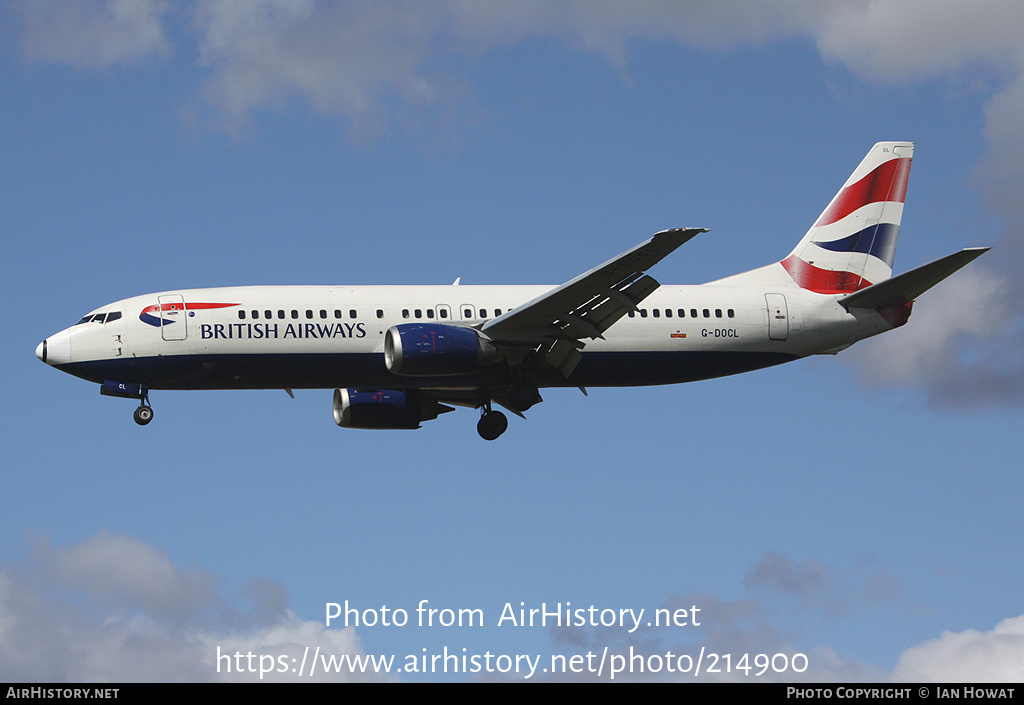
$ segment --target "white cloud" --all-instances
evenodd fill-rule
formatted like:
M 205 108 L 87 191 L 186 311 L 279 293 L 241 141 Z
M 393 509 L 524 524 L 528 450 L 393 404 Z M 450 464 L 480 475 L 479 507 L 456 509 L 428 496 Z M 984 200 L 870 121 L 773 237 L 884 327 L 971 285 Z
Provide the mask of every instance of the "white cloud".
M 93 68 L 133 62 L 150 55 L 165 56 L 171 52 L 171 45 L 164 32 L 162 17 L 167 10 L 166 3 L 159 0 L 77 0 L 71 3 L 60 0 L 21 0 L 12 5 L 24 22 L 23 46 L 26 56 L 31 60 L 70 64 L 82 68 Z
M 615 677 L 620 681 L 635 681 L 844 682 L 868 682 L 886 680 L 886 671 L 853 656 L 843 655 L 827 644 L 815 644 L 815 635 L 825 623 L 832 624 L 844 619 L 859 619 L 877 608 L 906 607 L 903 585 L 869 560 L 861 560 L 847 568 L 834 567 L 814 558 L 799 562 L 781 553 L 768 552 L 750 569 L 743 581 L 744 595 L 734 600 L 695 592 L 671 597 L 657 609 L 667 609 L 670 615 L 682 609 L 699 624 L 669 631 L 657 626 L 643 626 L 631 634 L 621 629 L 564 628 L 551 630 L 552 642 L 565 651 L 602 653 L 604 648 L 632 663 L 632 668 Z M 696 659 L 703 653 L 720 655 L 716 671 L 706 670 L 711 658 L 699 674 L 695 667 L 683 672 L 655 668 L 670 652 L 680 670 L 688 665 L 683 655 Z M 557 675 L 552 678 L 562 680 L 578 677 Z
M 877 387 L 908 385 L 926 390 L 932 402 L 940 406 L 986 403 L 997 401 L 1012 403 L 1023 402 L 1020 365 L 1012 335 L 1020 313 L 1014 309 L 1013 287 L 1008 279 L 980 262 L 962 270 L 930 291 L 916 303 L 909 324 L 856 346 L 843 355 L 864 382 Z
M 887 604 L 900 604 L 905 590 L 902 584 L 868 561 L 863 560 L 849 569 L 834 568 L 814 559 L 798 562 L 778 552 L 768 552 L 744 578 L 743 584 L 754 595 L 771 595 L 772 601 L 779 604 L 789 600 L 800 611 L 815 610 L 827 619 L 834 619 L 857 609 L 872 608 Z
M 970 630 L 957 633 L 943 632 L 941 636 L 908 649 L 900 656 L 892 675 L 892 680 L 907 682 L 997 682 L 1024 683 L 1024 616 L 1002 620 L 993 630 L 985 632 Z
M 217 603 L 215 578 L 202 569 L 180 570 L 173 565 L 167 555 L 157 552 L 140 540 L 104 530 L 72 547 L 54 549 L 42 541 L 36 548 L 35 556 L 55 583 L 85 591 L 94 601 L 115 603 L 150 613 L 175 617 L 185 616 Z
M 175 567 L 168 556 L 137 539 L 105 530 L 70 547 L 54 548 L 40 541 L 28 565 L 0 568 L 0 672 L 6 680 L 68 682 L 107 681 L 186 681 L 260 680 L 260 667 L 265 672 L 262 680 L 300 680 L 292 670 L 301 662 L 306 648 L 334 657 L 363 654 L 354 628 L 328 628 L 318 622 L 301 620 L 285 608 L 284 588 L 267 580 L 253 582 L 248 593 L 255 605 L 243 610 L 217 592 L 217 578 L 200 567 L 185 570 Z M 375 674 L 345 672 L 322 674 L 318 678 L 343 681 L 381 679 Z
M 638 0 L 629 4 L 611 0 L 524 0 L 515 4 L 494 0 L 425 0 L 421 2 L 319 2 L 315 0 L 194 0 L 187 13 L 198 36 L 197 62 L 209 72 L 206 96 L 214 107 L 236 118 L 298 96 L 315 110 L 352 117 L 382 109 L 393 97 L 414 103 L 441 99 L 446 62 L 533 37 L 549 37 L 577 49 L 606 55 L 618 63 L 627 62 L 627 42 L 638 39 L 672 40 L 700 47 L 729 47 L 795 37 L 811 37 L 825 57 L 842 62 L 862 75 L 891 80 L 910 80 L 943 74 L 982 64 L 1018 77 L 1024 61 L 1020 38 L 1024 32 L 1024 8 L 1015 0 L 906 2 L 902 0 L 844 0 L 824 4 L 815 0 L 784 0 L 770 4 L 755 0 L 724 0 L 713 3 L 680 3 L 673 0 Z M 30 59 L 64 62 L 86 67 L 124 62 L 171 51 L 165 28 L 168 5 L 160 0 L 85 0 L 71 4 L 54 0 L 20 0 L 15 6 L 25 21 L 23 44 Z
M 642 628 L 631 634 L 615 629 L 567 628 L 551 630 L 552 641 L 560 650 L 601 653 L 606 646 L 611 654 L 633 660 L 632 669 L 616 676 L 616 681 L 634 681 L 845 682 L 1020 682 L 1024 677 L 1024 616 L 1004 620 L 991 631 L 946 632 L 904 650 L 891 670 L 842 652 L 816 637 L 823 629 L 842 628 L 844 619 L 865 621 L 878 609 L 895 607 L 915 612 L 919 608 L 906 602 L 902 584 L 870 561 L 862 560 L 847 568 L 833 566 L 816 559 L 797 561 L 783 554 L 769 552 L 749 571 L 743 582 L 745 593 L 737 600 L 696 593 L 672 597 L 659 607 L 670 611 L 700 606 L 700 626 L 686 631 Z M 670 652 L 677 659 L 684 654 L 696 659 L 703 649 L 705 654 L 730 655 L 728 669 L 723 656 L 717 672 L 669 672 L 663 659 Z M 584 676 L 554 675 L 557 680 L 578 680 Z M 660 670 L 644 670 L 648 665 L 661 666 Z M 757 654 L 769 657 L 755 662 Z M 778 656 L 772 668 L 771 656 Z M 742 663 L 743 654 L 751 655 Z
M 406 110 L 444 110 L 447 103 L 462 101 L 463 91 L 457 65 L 490 49 L 512 45 L 528 37 L 547 37 L 576 49 L 603 55 L 621 67 L 628 63 L 626 42 L 640 38 L 680 40 L 700 46 L 727 46 L 799 33 L 823 14 L 820 3 L 793 0 L 784 4 L 786 10 L 747 0 L 713 3 L 680 3 L 669 0 L 651 0 L 626 4 L 613 0 L 574 0 L 556 3 L 539 0 L 510 3 L 493 0 L 438 0 L 410 3 L 383 0 L 372 3 L 319 3 L 308 0 L 255 0 L 245 3 L 197 0 L 194 26 L 199 34 L 199 63 L 211 71 L 203 95 L 219 127 L 235 132 L 245 125 L 252 111 L 279 106 L 296 97 L 318 112 L 345 116 L 360 129 L 379 124 Z
M 864 1 L 838 4 L 814 33 L 823 56 L 841 61 L 860 74 L 886 80 L 903 81 L 928 77 L 980 64 L 1019 72 L 1022 57 L 1020 38 L 1024 32 L 1024 7 L 1013 0 L 929 0 L 925 1 L 887 0 Z
M 726 48 L 796 37 L 815 40 L 823 56 L 843 63 L 862 75 L 889 80 L 915 80 L 982 65 L 1019 77 L 1024 59 L 1019 37 L 1024 33 L 1024 8 L 1015 0 L 906 2 L 902 0 L 842 0 L 825 4 L 814 0 L 783 0 L 771 4 L 755 0 L 723 0 L 713 3 L 682 3 L 671 0 L 568 0 L 558 3 L 536 0 L 509 3 L 498 0 L 424 0 L 420 2 L 320 2 L 316 0 L 196 0 L 177 14 L 191 17 L 197 63 L 208 74 L 203 97 L 224 123 L 244 124 L 250 113 L 298 98 L 314 110 L 353 119 L 390 112 L 400 103 L 423 105 L 451 100 L 458 95 L 446 87 L 455 80 L 458 62 L 493 48 L 512 45 L 528 37 L 547 37 L 579 50 L 605 55 L 620 66 L 628 62 L 627 43 L 639 39 L 681 42 L 692 46 Z M 23 43 L 29 59 L 63 62 L 85 67 L 109 65 L 170 52 L 165 25 L 171 10 L 160 0 L 85 0 L 71 4 L 54 0 L 20 0 L 15 6 L 24 19 Z
M 135 538 L 105 530 L 74 545 L 55 549 L 40 542 L 26 565 L 0 567 L 0 671 L 6 680 L 61 682 L 112 681 L 215 681 L 252 680 L 277 681 L 300 681 L 293 671 L 310 649 L 333 657 L 364 654 L 354 628 L 331 629 L 316 621 L 302 621 L 284 607 L 283 587 L 269 581 L 255 581 L 249 595 L 257 604 L 244 611 L 217 592 L 215 577 L 200 568 L 179 570 L 164 553 Z M 891 673 L 822 644 L 812 645 L 818 624 L 844 617 L 858 618 L 881 606 L 902 604 L 902 587 L 872 564 L 862 562 L 850 568 L 836 568 L 816 560 L 798 561 L 770 552 L 750 570 L 744 582 L 748 595 L 734 601 L 697 593 L 669 599 L 662 607 L 673 610 L 699 605 L 701 626 L 689 632 L 691 642 L 667 642 L 664 629 L 642 628 L 633 635 L 606 629 L 554 629 L 551 636 L 559 651 L 599 650 L 608 644 L 612 654 L 660 655 L 698 653 L 701 647 L 718 654 L 807 654 L 808 669 L 801 673 L 768 671 L 755 680 L 856 681 L 1020 681 L 1024 675 L 1024 616 L 1005 620 L 989 632 L 946 633 L 905 650 Z M 622 674 L 616 680 L 694 680 L 693 675 L 662 671 Z M 319 675 L 337 681 L 384 680 L 383 675 L 345 672 Z M 702 679 L 750 681 L 753 677 L 738 670 L 702 675 Z M 829 600 L 843 603 L 839 610 Z
M 317 112 L 349 118 L 356 132 L 374 131 L 397 114 L 457 100 L 451 75 L 427 65 L 447 53 L 440 36 L 449 17 L 437 12 L 435 3 L 317 3 L 305 0 L 256 0 L 244 3 L 229 3 L 218 0 L 197 0 L 194 25 L 199 33 L 199 63 L 210 73 L 203 90 L 205 105 L 197 105 L 197 112 L 209 107 L 211 114 L 205 117 L 232 133 L 244 128 L 252 111 L 280 106 L 297 98 Z
M 816 0 L 787 0 L 770 4 L 754 0 L 725 0 L 713 3 L 680 3 L 673 0 L 640 0 L 628 4 L 612 0 L 569 0 L 557 3 L 529 0 L 513 4 L 496 0 L 437 0 L 421 2 L 319 3 L 308 0 L 255 0 L 246 3 L 198 0 L 195 27 L 200 33 L 200 61 L 213 70 L 206 95 L 212 104 L 237 119 L 288 97 L 300 97 L 316 110 L 355 117 L 384 109 L 392 95 L 413 103 L 441 101 L 452 98 L 442 89 L 452 61 L 533 37 L 548 37 L 580 50 L 605 55 L 618 65 L 628 64 L 627 42 L 638 39 L 678 41 L 692 46 L 725 48 L 795 37 L 811 37 L 826 58 L 842 62 L 861 75 L 889 80 L 913 80 L 947 73 L 980 64 L 1018 76 L 1024 59 L 1018 38 L 1024 34 L 1024 10 L 1016 0 L 916 2 L 897 0 L 847 0 L 822 4 Z

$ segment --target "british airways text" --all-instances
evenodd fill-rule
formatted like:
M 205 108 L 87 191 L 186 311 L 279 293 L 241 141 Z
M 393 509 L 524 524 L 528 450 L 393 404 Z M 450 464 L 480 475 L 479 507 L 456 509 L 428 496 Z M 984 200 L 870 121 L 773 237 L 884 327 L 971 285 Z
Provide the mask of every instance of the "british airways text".
M 227 324 L 200 324 L 201 339 L 307 339 L 364 338 L 366 334 L 365 323 L 336 323 L 328 324 L 300 323 L 294 324 L 231 323 Z

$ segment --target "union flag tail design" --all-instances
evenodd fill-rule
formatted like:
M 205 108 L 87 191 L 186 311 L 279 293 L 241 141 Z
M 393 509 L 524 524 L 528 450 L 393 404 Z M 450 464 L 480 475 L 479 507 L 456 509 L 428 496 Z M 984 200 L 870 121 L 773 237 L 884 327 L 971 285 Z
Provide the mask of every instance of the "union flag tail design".
M 899 227 L 901 220 L 914 145 L 909 142 L 880 142 L 873 147 L 797 246 L 781 264 L 800 287 L 818 293 L 833 294 L 854 292 L 891 277 Z

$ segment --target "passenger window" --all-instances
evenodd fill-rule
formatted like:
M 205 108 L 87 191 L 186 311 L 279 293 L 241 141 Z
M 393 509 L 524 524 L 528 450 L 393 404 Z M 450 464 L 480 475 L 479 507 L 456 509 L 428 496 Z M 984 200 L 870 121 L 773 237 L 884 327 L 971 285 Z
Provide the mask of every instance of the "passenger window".
M 410 311 L 407 309 L 403 309 L 402 314 L 403 319 L 408 319 L 410 316 Z
M 630 310 L 628 313 L 628 317 L 633 318 L 635 317 L 635 310 Z
M 696 308 L 690 310 L 690 316 L 693 318 L 698 318 L 698 313 Z
M 640 309 L 640 317 L 643 318 L 647 318 L 648 312 L 646 309 Z
M 308 320 L 313 318 L 313 311 L 307 309 L 305 312 L 305 316 Z
M 735 316 L 734 310 L 732 309 L 728 309 L 727 314 L 729 318 L 734 318 Z
M 264 313 L 264 318 L 270 320 L 268 319 L 272 319 L 272 311 L 270 310 L 265 310 Z
M 377 309 L 376 314 L 376 315 L 378 319 L 382 319 L 384 316 L 384 311 L 381 309 Z
M 501 316 L 502 313 L 500 309 L 495 309 L 494 312 L 495 317 L 497 317 Z
M 716 308 L 715 313 L 716 318 L 722 318 L 722 311 L 721 309 L 717 309 Z
M 487 313 L 485 309 L 480 309 L 480 318 L 483 319 L 487 318 Z
M 319 310 L 319 315 L 321 319 L 327 319 L 329 313 L 325 310 Z
M 299 315 L 297 310 L 291 310 L 291 318 L 294 319 L 298 319 Z
M 419 319 L 423 317 L 421 309 L 415 309 L 414 312 L 414 318 Z
M 652 309 L 652 314 L 654 318 L 660 318 L 660 310 L 658 309 Z
M 334 318 L 337 319 L 341 319 L 342 317 L 342 311 L 338 309 L 334 309 Z
M 350 311 L 349 309 L 349 316 L 352 320 L 353 319 L 357 318 L 357 312 L 355 309 L 351 309 Z
M 251 318 L 255 320 L 259 318 L 259 314 L 258 310 L 253 310 L 251 313 Z
M 685 318 L 685 309 L 678 309 L 677 313 L 679 318 Z
M 667 318 L 671 318 L 672 316 L 672 310 L 670 309 L 666 309 L 665 311 L 665 315 Z
M 474 316 L 473 315 L 472 309 L 464 309 L 463 313 L 463 317 L 466 319 L 470 319 Z
M 703 309 L 703 317 L 706 318 L 710 318 L 710 310 L 708 309 Z
M 243 310 L 239 309 L 238 312 L 238 318 L 243 321 L 246 317 L 246 312 Z
M 443 319 L 447 319 L 448 315 L 448 310 L 444 308 L 440 309 L 439 310 L 439 317 Z
M 434 317 L 434 310 L 432 309 L 427 309 L 426 311 L 426 315 L 428 319 L 433 319 Z
M 285 311 L 283 310 L 278 310 L 277 314 L 279 319 L 284 319 L 285 317 Z

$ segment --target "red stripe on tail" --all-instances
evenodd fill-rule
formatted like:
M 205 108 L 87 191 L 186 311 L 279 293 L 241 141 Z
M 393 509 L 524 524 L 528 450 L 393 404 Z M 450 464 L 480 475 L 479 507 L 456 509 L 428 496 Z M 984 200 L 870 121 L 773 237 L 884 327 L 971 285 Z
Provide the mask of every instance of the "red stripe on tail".
M 848 186 L 842 190 L 816 222 L 814 226 L 822 226 L 837 222 L 854 211 L 868 204 L 878 202 L 904 202 L 911 164 L 911 158 L 900 158 L 887 161 L 855 183 Z

